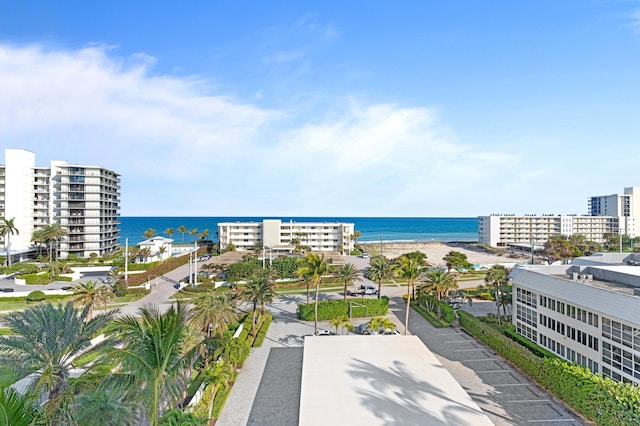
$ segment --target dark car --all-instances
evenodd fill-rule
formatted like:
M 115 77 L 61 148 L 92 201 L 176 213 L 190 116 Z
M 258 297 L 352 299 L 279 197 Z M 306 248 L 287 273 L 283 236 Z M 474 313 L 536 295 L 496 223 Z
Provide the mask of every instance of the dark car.
M 15 291 L 14 288 L 2 288 L 1 287 L 0 292 L 13 292 Z
M 70 290 L 74 288 L 71 286 L 64 286 L 60 288 L 63 290 Z

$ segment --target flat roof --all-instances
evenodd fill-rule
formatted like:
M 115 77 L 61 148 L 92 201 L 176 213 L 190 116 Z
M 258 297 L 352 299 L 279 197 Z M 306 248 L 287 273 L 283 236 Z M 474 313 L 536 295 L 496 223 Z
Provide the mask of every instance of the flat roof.
M 334 424 L 369 425 L 408 424 L 478 426 L 493 424 L 479 407 L 417 336 L 311 336 L 305 338 L 301 388 L 299 425 L 306 426 Z

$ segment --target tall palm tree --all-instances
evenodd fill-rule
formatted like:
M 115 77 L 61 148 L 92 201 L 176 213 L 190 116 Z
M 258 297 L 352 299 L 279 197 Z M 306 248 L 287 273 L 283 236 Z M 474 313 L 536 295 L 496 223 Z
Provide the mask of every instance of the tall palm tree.
M 183 225 L 179 226 L 176 230 L 182 234 L 182 244 L 184 244 L 184 236 L 187 231 L 186 227 Z
M 178 302 L 162 314 L 157 306 L 150 306 L 140 309 L 137 317 L 128 315 L 115 319 L 106 330 L 122 345 L 109 348 L 109 357 L 118 367 L 110 380 L 115 384 L 128 387 L 132 397 L 145 409 L 149 423 L 154 426 L 158 425 L 162 412 L 175 406 L 186 388 L 187 379 L 186 375 L 194 349 L 185 345 L 189 316 L 186 306 Z
M 258 303 L 262 304 L 262 312 L 264 312 L 264 306 L 265 302 L 271 302 L 274 296 L 273 285 L 269 275 L 264 273 L 258 273 L 251 278 L 244 287 L 240 296 L 245 300 L 249 301 L 253 304 L 252 315 L 252 332 L 255 336 L 256 330 L 256 325 L 258 321 L 256 319 L 256 314 Z
M 149 239 L 155 236 L 156 235 L 156 231 L 152 228 L 149 228 L 143 232 L 143 236 L 145 239 Z
M 170 227 L 165 229 L 164 233 L 167 234 L 170 239 L 171 239 L 175 232 L 173 228 Z
M 429 271 L 426 277 L 426 283 L 435 293 L 437 301 L 437 311 L 438 317 L 441 317 L 441 309 L 440 302 L 443 297 L 447 296 L 450 291 L 457 288 L 457 282 L 455 278 L 451 273 L 439 270 Z
M 392 265 L 383 255 L 378 255 L 371 258 L 369 267 L 367 268 L 366 275 L 369 279 L 373 281 L 378 283 L 378 298 L 382 297 L 381 296 L 381 289 L 382 281 L 386 280 L 391 278 L 393 274 L 393 269 Z
M 218 293 L 208 292 L 199 295 L 196 299 L 191 301 L 194 305 L 192 309 L 192 314 L 190 322 L 198 329 L 202 331 L 207 337 L 211 337 L 215 335 L 222 335 L 228 328 L 228 324 L 237 320 L 236 305 L 236 301 L 227 293 Z
M 159 250 L 159 259 L 162 263 L 164 259 L 163 258 L 164 252 L 165 254 L 167 250 L 167 246 L 163 245 L 161 246 L 160 246 L 158 250 Z
M 41 254 L 42 245 L 46 243 L 47 241 L 46 234 L 45 236 L 44 228 L 39 229 L 32 231 L 31 242 L 38 247 L 38 256 L 42 255 Z
M 501 324 L 500 303 L 500 290 L 502 286 L 506 286 L 508 282 L 508 272 L 507 268 L 501 265 L 494 265 L 490 267 L 485 276 L 485 283 L 494 287 L 495 293 L 496 303 L 498 318 L 498 324 L 502 325 Z
M 309 269 L 303 266 L 302 266 L 296 270 L 295 274 L 298 278 L 302 279 L 306 287 L 307 293 L 306 291 L 307 296 L 306 303 L 309 304 L 310 302 L 310 285 L 313 278 L 311 273 Z
M 205 240 L 207 239 L 209 235 L 209 231 L 208 229 L 204 229 L 200 235 L 200 237 L 199 235 L 200 240 Z
M 346 263 L 340 267 L 337 273 L 337 277 L 344 283 L 344 296 L 343 300 L 346 300 L 347 296 L 347 289 L 348 285 L 359 279 L 361 275 L 359 271 L 354 264 Z
M 414 257 L 400 256 L 397 260 L 395 268 L 396 273 L 401 277 L 407 280 L 407 301 L 405 321 L 405 326 L 404 335 L 408 334 L 408 330 L 409 312 L 412 292 L 416 281 L 421 272 L 421 266 L 418 259 Z
M 4 245 L 7 252 L 7 265 L 11 267 L 10 240 L 10 235 L 19 235 L 19 231 L 16 227 L 14 221 L 15 221 L 15 217 L 10 219 L 4 218 L 0 221 L 0 234 L 4 239 Z
M 68 231 L 64 228 L 58 223 L 53 223 L 42 228 L 44 238 L 49 244 L 49 262 L 51 263 L 53 260 L 54 244 L 56 248 L 56 254 L 55 258 L 58 258 L 57 248 L 58 250 L 58 243 L 64 236 L 68 235 Z
M 91 319 L 94 306 L 102 307 L 106 307 L 110 301 L 112 295 L 111 288 L 108 284 L 96 281 L 90 281 L 76 283 L 72 283 L 72 287 L 74 291 L 73 295 L 71 297 L 71 301 L 75 304 L 88 309 L 87 321 Z
M 56 307 L 48 303 L 35 306 L 20 312 L 13 312 L 4 317 L 3 321 L 14 334 L 0 337 L 0 362 L 6 365 L 14 365 L 25 374 L 33 374 L 36 379 L 33 384 L 36 391 L 44 390 L 49 398 L 44 409 L 50 416 L 55 417 L 63 411 L 68 400 L 75 392 L 73 388 L 83 382 L 79 378 L 70 383 L 71 361 L 80 354 L 88 354 L 96 351 L 110 340 L 106 339 L 102 344 L 91 346 L 90 341 L 117 314 L 116 310 L 103 313 L 87 320 L 88 309 L 79 310 L 74 307 L 71 301 L 64 306 L 60 305 Z
M 299 270 L 299 274 L 302 276 L 310 277 L 312 283 L 315 287 L 314 326 L 314 331 L 317 335 L 318 327 L 318 307 L 319 289 L 322 276 L 327 274 L 329 267 L 329 262 L 325 259 L 324 254 L 320 255 L 316 253 L 310 253 L 305 256 L 302 266 Z
M 194 228 L 189 231 L 189 235 L 190 233 L 194 238 L 195 239 L 198 234 L 198 232 L 197 228 Z

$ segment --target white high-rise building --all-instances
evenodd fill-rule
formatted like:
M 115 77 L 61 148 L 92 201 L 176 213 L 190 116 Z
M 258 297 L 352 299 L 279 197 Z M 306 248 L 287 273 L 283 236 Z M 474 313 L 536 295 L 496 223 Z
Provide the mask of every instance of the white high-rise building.
M 295 245 L 293 241 L 298 240 L 300 244 L 310 247 L 311 251 L 338 252 L 348 255 L 354 248 L 354 242 L 352 238 L 354 227 L 354 223 L 324 222 L 284 222 L 274 219 L 266 219 L 261 222 L 236 222 L 218 223 L 218 235 L 221 249 L 225 249 L 230 243 L 240 250 L 252 250 L 258 242 L 262 242 L 265 246 L 277 251 L 292 251 Z
M 480 243 L 495 247 L 503 247 L 518 245 L 544 244 L 550 237 L 560 235 L 569 237 L 573 235 L 583 235 L 586 239 L 600 243 L 605 242 L 605 234 L 626 235 L 636 238 L 636 223 L 640 223 L 640 187 L 635 187 L 624 188 L 624 195 L 616 194 L 590 197 L 588 201 L 588 215 L 540 215 L 530 214 L 522 215 L 502 214 L 478 217 L 478 239 Z
M 14 223 L 20 234 L 11 236 L 11 254 L 23 259 L 33 247 L 31 240 L 34 231 L 54 223 L 59 223 L 69 234 L 59 242 L 59 254 L 62 259 L 72 254 L 81 257 L 88 257 L 93 253 L 99 256 L 116 251 L 119 232 L 120 187 L 120 177 L 116 172 L 97 166 L 68 164 L 64 161 L 52 161 L 49 167 L 39 167 L 35 165 L 35 153 L 20 149 L 5 149 L 5 166 L 0 165 L 0 216 L 9 219 L 14 218 Z M 6 248 L 3 241 L 2 255 L 6 255 Z

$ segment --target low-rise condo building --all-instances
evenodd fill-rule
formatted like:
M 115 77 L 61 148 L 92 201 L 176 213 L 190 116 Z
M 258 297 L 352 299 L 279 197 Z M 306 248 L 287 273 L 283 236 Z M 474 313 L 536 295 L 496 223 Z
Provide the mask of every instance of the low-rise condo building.
M 0 216 L 9 219 L 14 219 L 14 224 L 19 233 L 10 237 L 10 247 L 6 247 L 3 240 L 3 256 L 10 250 L 12 255 L 23 259 L 33 248 L 32 238 L 33 232 L 53 223 L 59 223 L 67 233 L 58 243 L 59 255 L 62 259 L 74 254 L 79 257 L 88 257 L 93 253 L 99 256 L 115 251 L 118 246 L 120 205 L 120 178 L 118 173 L 99 166 L 68 164 L 64 161 L 51 161 L 50 167 L 39 167 L 35 165 L 35 153 L 22 149 L 5 149 L 5 165 L 0 166 Z
M 568 237 L 575 235 L 583 235 L 586 239 L 600 243 L 605 242 L 605 234 L 636 236 L 636 223 L 640 223 L 640 188 L 636 187 L 624 188 L 624 194 L 620 195 L 616 194 L 590 197 L 588 201 L 588 214 L 584 215 L 543 215 L 527 214 L 523 215 L 499 214 L 478 217 L 478 239 L 480 243 L 494 247 L 502 247 L 543 244 L 551 237 L 561 235 Z
M 617 381 L 631 382 L 640 386 L 640 284 L 640 261 L 640 255 L 635 254 L 607 253 L 574 259 L 571 265 L 538 265 L 516 266 L 510 274 L 513 285 L 513 322 L 518 333 L 546 348 L 560 357 L 587 367 L 594 373 L 600 373 Z
M 348 255 L 354 248 L 354 242 L 352 237 L 354 233 L 354 223 L 328 222 L 284 222 L 278 219 L 266 219 L 260 222 L 234 222 L 218 223 L 218 235 L 221 249 L 223 250 L 232 243 L 238 250 L 253 250 L 259 242 L 274 251 L 292 251 L 297 243 L 309 247 L 311 251 L 326 252 L 337 252 Z

